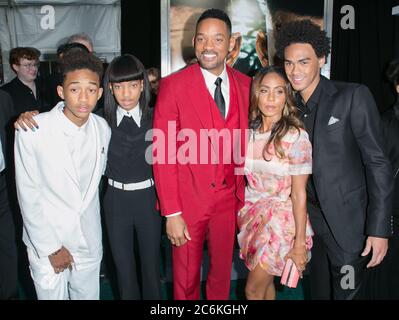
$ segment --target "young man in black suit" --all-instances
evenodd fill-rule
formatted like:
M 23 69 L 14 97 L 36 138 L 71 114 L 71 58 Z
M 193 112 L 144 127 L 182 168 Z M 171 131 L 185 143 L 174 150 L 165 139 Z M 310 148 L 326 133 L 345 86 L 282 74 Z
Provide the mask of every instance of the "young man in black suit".
M 316 299 L 350 299 L 361 298 L 365 269 L 378 265 L 383 259 L 387 251 L 392 205 L 393 175 L 383 142 L 379 114 L 372 95 L 364 85 L 331 81 L 319 74 L 330 51 L 330 42 L 325 32 L 309 20 L 302 20 L 284 24 L 276 36 L 276 46 L 277 54 L 284 59 L 285 70 L 292 85 L 298 96 L 298 107 L 313 146 L 313 174 L 308 183 L 308 208 L 310 220 L 315 232 L 314 244 L 310 266 L 311 296 Z

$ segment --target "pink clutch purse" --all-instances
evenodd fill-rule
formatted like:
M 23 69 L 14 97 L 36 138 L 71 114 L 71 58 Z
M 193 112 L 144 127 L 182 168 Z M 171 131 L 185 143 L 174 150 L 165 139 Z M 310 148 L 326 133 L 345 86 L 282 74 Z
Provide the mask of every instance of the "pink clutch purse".
M 285 264 L 281 278 L 281 284 L 291 288 L 296 288 L 299 280 L 299 273 L 293 260 L 289 259 L 288 259 Z

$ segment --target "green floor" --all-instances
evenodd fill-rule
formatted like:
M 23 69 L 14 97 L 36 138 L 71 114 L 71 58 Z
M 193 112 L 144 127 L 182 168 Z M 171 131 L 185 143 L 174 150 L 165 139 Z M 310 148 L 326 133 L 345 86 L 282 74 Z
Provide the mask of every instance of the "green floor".
M 277 300 L 304 300 L 303 288 L 300 282 L 297 288 L 293 289 L 281 286 L 276 280 Z M 231 281 L 230 300 L 241 300 L 245 299 L 244 292 L 245 284 L 245 280 L 241 279 Z M 110 283 L 109 279 L 105 279 L 101 281 L 101 287 L 100 300 L 114 300 L 114 295 Z M 162 285 L 162 296 L 164 300 L 173 300 L 172 282 L 163 282 Z M 204 292 L 205 283 L 202 281 L 202 291 Z
M 296 289 L 292 289 L 282 286 L 278 284 L 278 279 L 276 279 L 277 300 L 304 300 L 304 292 L 303 287 L 301 282 Z M 230 300 L 241 300 L 245 299 L 244 295 L 245 281 L 244 279 L 240 279 L 231 281 Z M 112 289 L 111 282 L 109 279 L 105 278 L 100 280 L 100 300 L 114 300 L 115 298 L 114 289 Z M 162 298 L 165 300 L 173 300 L 173 291 L 171 282 L 162 282 Z M 20 285 L 19 294 L 19 299 L 23 300 L 35 298 L 33 292 L 26 293 L 24 289 Z M 204 292 L 205 283 L 202 281 L 202 291 Z M 306 282 L 306 276 L 305 279 Z
M 172 267 L 170 247 L 169 242 L 164 239 L 161 253 L 161 262 L 162 292 L 162 298 L 165 300 L 173 300 L 172 275 Z M 104 252 L 103 268 L 108 276 L 100 279 L 100 300 L 115 300 L 117 289 L 115 285 L 116 281 L 112 261 L 106 249 Z M 238 257 L 236 252 L 233 261 L 233 269 L 237 271 L 232 274 L 232 279 L 239 279 L 231 281 L 230 300 L 241 300 L 245 299 L 245 280 L 247 270 L 242 261 Z M 287 288 L 279 284 L 280 278 L 276 278 L 275 282 L 278 300 L 304 300 L 308 299 L 309 286 L 306 274 L 304 279 L 300 281 L 298 287 L 294 289 Z M 27 268 L 28 262 L 20 260 L 20 267 L 19 276 L 21 284 L 19 290 L 19 299 L 26 300 L 35 299 L 35 292 L 29 272 Z M 204 269 L 202 271 L 204 280 L 206 276 L 206 262 L 204 262 Z M 204 296 L 205 288 L 205 282 L 202 282 L 202 296 Z M 204 253 L 204 261 L 208 258 Z

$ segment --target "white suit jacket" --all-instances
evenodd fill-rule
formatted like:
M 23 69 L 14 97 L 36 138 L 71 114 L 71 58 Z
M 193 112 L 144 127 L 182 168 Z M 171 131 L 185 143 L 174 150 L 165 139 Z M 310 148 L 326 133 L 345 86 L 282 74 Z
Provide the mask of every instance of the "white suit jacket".
M 63 101 L 49 112 L 39 114 L 34 118 L 40 128 L 34 132 L 30 130 L 26 132 L 20 130 L 16 132 L 15 141 L 15 158 L 17 193 L 24 224 L 23 240 L 27 247 L 33 249 L 39 257 L 46 257 L 57 250 L 62 246 L 66 247 L 71 253 L 78 250 L 80 235 L 83 235 L 91 254 L 96 254 L 102 250 L 102 240 L 99 195 L 99 184 L 101 177 L 105 170 L 108 147 L 111 131 L 106 121 L 97 115 L 91 114 L 88 121 L 90 121 L 89 134 L 94 135 L 96 143 L 96 161 L 93 175 L 86 193 L 82 196 L 72 159 L 65 140 L 64 134 L 58 124 L 62 115 L 59 109 L 63 107 Z

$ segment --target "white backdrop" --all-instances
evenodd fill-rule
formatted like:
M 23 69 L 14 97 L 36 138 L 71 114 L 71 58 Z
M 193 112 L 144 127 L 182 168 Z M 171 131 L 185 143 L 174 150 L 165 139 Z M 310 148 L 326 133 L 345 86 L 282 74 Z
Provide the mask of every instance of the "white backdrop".
M 120 33 L 121 25 L 120 0 L 93 0 L 89 1 L 61 0 L 46 1 L 40 0 L 33 1 L 21 0 L 14 0 L 11 7 L 6 6 L 0 7 L 0 42 L 2 54 L 5 82 L 9 81 L 14 75 L 11 70 L 8 63 L 9 50 L 14 47 L 21 46 L 28 46 L 38 48 L 42 53 L 41 60 L 46 60 L 51 55 L 56 53 L 57 47 L 65 41 L 67 37 L 75 33 L 84 32 L 92 38 L 96 55 L 108 62 L 115 56 L 120 54 Z

